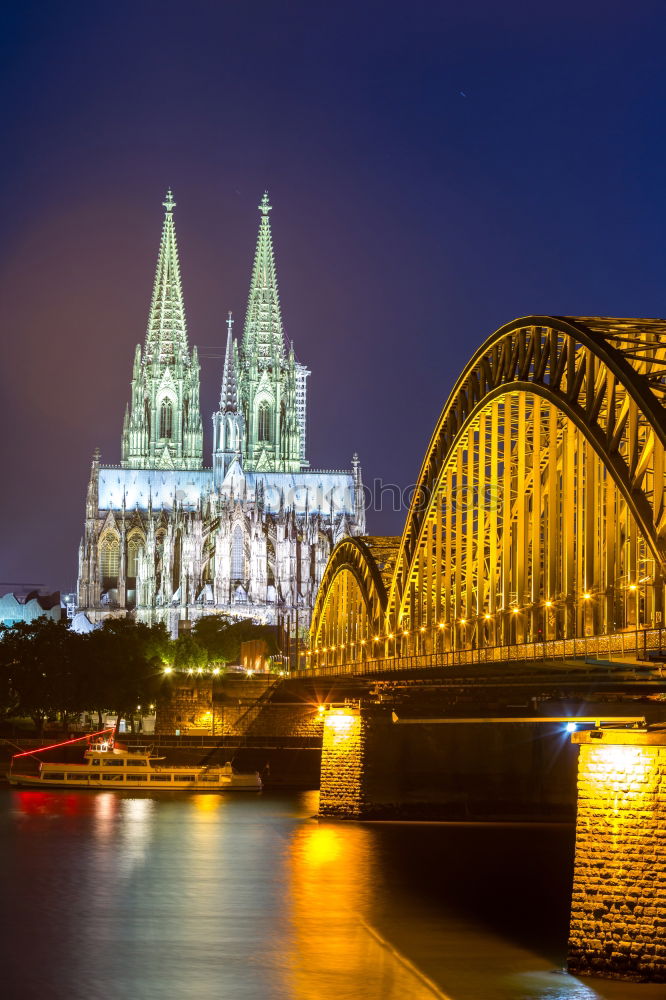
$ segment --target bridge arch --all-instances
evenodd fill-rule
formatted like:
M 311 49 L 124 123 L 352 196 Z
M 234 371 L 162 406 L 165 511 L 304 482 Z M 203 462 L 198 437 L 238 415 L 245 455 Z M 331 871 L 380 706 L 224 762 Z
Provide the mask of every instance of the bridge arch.
M 597 634 L 662 623 L 666 566 L 666 408 L 666 321 L 530 316 L 504 325 L 480 347 L 461 374 L 441 414 L 424 458 L 389 584 L 384 617 L 384 637 L 403 636 L 399 651 L 415 653 L 448 651 Z
M 482 345 L 461 374 L 442 412 L 425 455 L 403 535 L 387 606 L 387 628 L 423 628 L 443 649 L 605 632 L 646 623 L 663 613 L 664 531 L 664 452 L 666 445 L 666 412 L 662 404 L 666 366 L 666 323 L 649 321 L 528 317 L 503 326 Z
M 383 627 L 387 606 L 387 583 L 390 581 L 400 538 L 368 537 L 344 538 L 333 550 L 326 566 L 313 611 L 310 633 L 310 649 L 307 655 L 312 665 L 331 666 L 351 658 L 362 660 L 372 656 L 383 633 Z

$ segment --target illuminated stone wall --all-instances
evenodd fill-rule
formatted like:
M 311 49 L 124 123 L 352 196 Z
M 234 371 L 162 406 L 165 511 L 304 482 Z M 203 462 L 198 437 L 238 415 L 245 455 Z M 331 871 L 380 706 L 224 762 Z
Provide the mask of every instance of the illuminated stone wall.
M 323 721 L 311 701 L 293 704 L 261 700 L 275 681 L 274 675 L 250 678 L 225 677 L 215 681 L 214 693 L 210 678 L 182 675 L 178 675 L 163 692 L 157 704 L 156 735 L 195 734 L 236 737 L 249 736 L 274 739 L 303 737 L 309 739 L 321 737 Z M 214 710 L 214 726 L 212 716 Z
M 380 817 L 394 814 L 400 797 L 397 787 L 397 741 L 392 738 L 390 710 L 376 706 L 368 706 L 357 710 L 331 708 L 324 716 L 324 724 L 321 762 L 319 815 L 347 819 Z
M 575 862 L 569 948 L 569 968 L 573 973 L 642 981 L 666 982 L 666 733 L 604 731 L 598 739 L 593 731 L 576 734 L 573 738 L 580 746 Z
M 369 723 L 367 717 L 362 719 L 360 713 L 343 713 L 332 711 L 326 713 L 324 721 L 320 780 L 319 815 L 346 818 L 357 818 L 363 816 L 365 807 L 364 784 Z

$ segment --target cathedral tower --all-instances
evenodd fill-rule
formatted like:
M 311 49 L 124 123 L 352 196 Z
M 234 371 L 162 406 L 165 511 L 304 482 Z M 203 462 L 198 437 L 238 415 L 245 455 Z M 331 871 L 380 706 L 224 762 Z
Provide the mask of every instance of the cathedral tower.
M 244 467 L 247 472 L 262 471 L 298 472 L 305 466 L 306 382 L 309 370 L 296 361 L 292 345 L 288 350 L 282 322 L 269 216 L 271 206 L 266 192 L 259 207 L 261 217 L 239 362 L 239 396 L 245 423 L 245 438 L 243 451 Z
M 203 433 L 199 400 L 199 365 L 196 346 L 189 352 L 173 211 L 175 204 L 170 189 L 164 203 L 165 213 L 152 300 L 144 349 L 137 344 L 134 361 L 130 403 L 126 410 L 122 441 L 122 467 L 149 469 L 197 469 L 202 467 Z

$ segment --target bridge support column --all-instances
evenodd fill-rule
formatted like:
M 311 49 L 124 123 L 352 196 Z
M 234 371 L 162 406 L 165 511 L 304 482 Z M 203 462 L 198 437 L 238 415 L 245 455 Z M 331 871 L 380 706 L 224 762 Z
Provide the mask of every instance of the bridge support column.
M 322 747 L 319 816 L 346 819 L 375 818 L 394 807 L 397 796 L 395 792 L 397 765 L 397 742 L 393 733 L 390 710 L 382 706 L 373 705 L 359 708 L 332 709 L 325 714 Z
M 596 730 L 574 734 L 573 741 L 579 744 L 578 799 L 574 877 L 569 945 L 569 968 L 572 973 L 638 981 L 666 982 L 666 758 L 666 733 Z

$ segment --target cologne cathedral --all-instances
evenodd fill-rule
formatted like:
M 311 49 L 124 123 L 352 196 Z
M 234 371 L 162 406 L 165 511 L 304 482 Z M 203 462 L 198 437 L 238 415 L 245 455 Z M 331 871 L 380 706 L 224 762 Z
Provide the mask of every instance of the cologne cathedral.
M 261 200 L 259 231 L 242 340 L 234 339 L 231 313 L 228 318 L 219 408 L 212 416 L 213 434 L 212 467 L 204 467 L 198 352 L 188 342 L 173 211 L 175 204 L 170 191 L 164 203 L 165 214 L 145 344 L 136 346 L 129 402 L 124 417 L 120 465 L 105 465 L 97 451 L 93 458 L 87 494 L 84 535 L 79 549 L 78 608 L 92 621 L 131 613 L 144 622 L 164 621 L 175 634 L 179 622 L 218 612 L 270 623 L 288 618 L 306 627 L 329 553 L 340 538 L 365 532 L 365 516 L 361 467 L 355 454 L 349 471 L 311 470 L 306 450 L 308 368 L 296 359 L 294 348 L 285 338 L 280 308 L 267 195 Z

